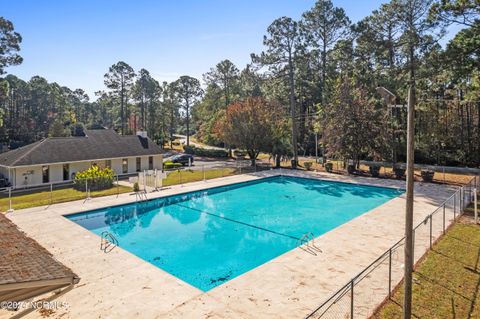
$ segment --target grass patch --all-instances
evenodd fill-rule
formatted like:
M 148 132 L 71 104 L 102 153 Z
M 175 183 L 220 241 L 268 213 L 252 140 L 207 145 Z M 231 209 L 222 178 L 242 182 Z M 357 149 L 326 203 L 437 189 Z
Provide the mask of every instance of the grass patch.
M 52 203 L 60 203 L 83 199 L 85 199 L 86 195 L 85 192 L 79 191 L 72 188 L 54 189 L 51 195 L 49 191 L 43 191 L 29 194 L 14 196 L 12 198 L 12 207 L 16 210 L 40 206 L 49 205 L 52 198 Z M 112 195 L 116 195 L 118 190 L 121 193 L 125 193 L 133 191 L 130 187 L 123 186 L 115 187 L 99 191 L 92 191 L 90 195 L 93 197 L 99 197 Z M 9 208 L 9 200 L 7 196 L 6 198 L 0 198 L 0 211 L 5 213 Z
M 437 243 L 418 267 L 414 274 L 413 295 L 413 318 L 480 318 L 480 296 L 479 292 L 480 282 L 480 225 L 458 223 L 454 225 L 442 239 Z M 379 319 L 387 319 L 402 318 L 403 287 L 400 287 L 393 296 L 372 318 Z
M 201 170 L 197 170 L 185 169 L 183 170 L 179 170 L 173 171 L 168 174 L 167 178 L 163 180 L 163 186 L 167 186 L 181 184 L 190 182 L 201 181 L 204 179 L 204 172 Z M 205 170 L 205 179 L 211 179 L 229 176 L 241 173 L 235 168 L 219 168 L 217 169 L 213 169 Z

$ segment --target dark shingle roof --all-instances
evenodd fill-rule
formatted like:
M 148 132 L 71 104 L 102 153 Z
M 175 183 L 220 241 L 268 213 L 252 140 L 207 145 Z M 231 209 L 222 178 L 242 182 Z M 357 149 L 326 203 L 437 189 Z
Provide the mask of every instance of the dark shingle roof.
M 78 161 L 82 161 L 114 158 L 162 154 L 161 148 L 148 138 L 143 138 L 136 135 L 119 136 L 114 130 L 104 130 L 86 130 L 86 137 L 47 138 L 29 145 L 4 153 L 0 154 L 0 165 L 13 167 L 14 166 L 37 165 Z
M 77 283 L 80 279 L 70 269 L 59 262 L 44 248 L 35 241 L 27 236 L 17 228 L 15 224 L 9 220 L 6 216 L 0 213 L 0 285 L 23 283 L 52 280 L 65 279 L 65 282 Z

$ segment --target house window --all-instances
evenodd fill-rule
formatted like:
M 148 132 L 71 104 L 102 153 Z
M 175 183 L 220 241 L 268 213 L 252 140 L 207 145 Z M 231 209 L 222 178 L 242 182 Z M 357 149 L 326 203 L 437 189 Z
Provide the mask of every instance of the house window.
M 136 171 L 139 172 L 141 171 L 141 157 L 137 157 L 136 160 Z
M 149 170 L 153 170 L 153 156 L 149 156 L 148 161 L 148 168 Z
M 122 162 L 122 171 L 124 174 L 128 173 L 128 159 L 123 159 Z
M 42 182 L 45 183 L 49 183 L 49 166 L 42 166 Z
M 111 168 L 111 160 L 106 160 L 105 163 L 105 168 Z
M 63 164 L 63 180 L 69 180 L 69 164 Z

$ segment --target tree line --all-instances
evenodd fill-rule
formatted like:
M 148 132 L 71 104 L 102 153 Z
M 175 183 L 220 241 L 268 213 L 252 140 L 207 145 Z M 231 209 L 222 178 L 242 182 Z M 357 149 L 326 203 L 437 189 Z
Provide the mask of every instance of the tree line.
M 278 158 L 299 155 L 313 155 L 317 145 L 326 157 L 358 160 L 369 159 L 398 162 L 405 161 L 407 88 L 414 82 L 416 90 L 416 161 L 423 163 L 478 166 L 480 162 L 480 37 L 479 4 L 477 0 L 393 0 L 382 5 L 360 21 L 353 24 L 342 8 L 337 7 L 329 0 L 319 0 L 297 20 L 282 16 L 271 23 L 263 39 L 264 51 L 251 55 L 251 63 L 240 69 L 227 59 L 220 62 L 203 75 L 203 82 L 190 76 L 183 76 L 171 83 L 156 81 L 146 69 L 136 71 L 126 63 L 121 61 L 111 66 L 104 77 L 105 89 L 96 93 L 96 99 L 91 101 L 82 89 L 72 90 L 38 76 L 26 81 L 7 74 L 0 83 L 1 126 L 0 131 L 1 142 L 13 148 L 49 136 L 63 136 L 75 134 L 75 127 L 81 123 L 87 127 L 110 127 L 122 134 L 131 134 L 138 130 L 144 130 L 162 146 L 171 141 L 174 133 L 194 134 L 198 140 L 208 144 L 247 148 L 254 144 L 256 150 L 251 149 L 252 154 L 267 152 Z M 7 20 L 0 18 L 1 47 L 0 54 L 0 77 L 7 66 L 22 63 L 18 54 L 21 37 Z M 259 140 L 244 142 L 249 137 L 236 134 L 249 125 L 239 127 L 232 124 L 234 117 L 270 128 L 281 128 L 266 134 L 254 134 Z M 443 48 L 439 42 L 451 24 L 463 27 Z M 378 87 L 383 87 L 394 94 L 395 98 L 384 99 Z
M 202 91 L 199 81 L 189 76 L 183 76 L 173 83 L 160 83 L 153 78 L 147 70 L 142 69 L 137 73 L 127 63 L 120 61 L 110 67 L 104 78 L 106 90 L 95 92 L 96 97 L 95 101 L 91 101 L 88 95 L 81 89 L 72 90 L 57 83 L 49 83 L 44 77 L 34 76 L 27 82 L 13 75 L 7 75 L 2 82 L 3 93 L 0 97 L 1 113 L 0 141 L 12 148 L 24 145 L 46 137 L 62 137 L 84 133 L 78 127 L 95 128 L 111 128 L 122 134 L 133 134 L 139 130 L 146 130 L 149 136 L 162 145 L 173 139 L 173 135 L 181 125 L 181 113 L 184 109 L 188 118 L 189 108 L 195 104 Z

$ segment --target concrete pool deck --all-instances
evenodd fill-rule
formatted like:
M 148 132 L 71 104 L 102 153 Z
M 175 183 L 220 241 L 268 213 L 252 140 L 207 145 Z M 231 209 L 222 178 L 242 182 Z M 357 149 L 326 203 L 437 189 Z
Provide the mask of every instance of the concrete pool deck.
M 405 235 L 403 227 L 405 203 L 405 195 L 398 197 L 316 238 L 315 242 L 322 250 L 321 254 L 312 255 L 299 248 L 290 251 L 205 293 L 118 247 L 108 254 L 100 251 L 100 237 L 63 217 L 63 215 L 134 202 L 136 195 L 122 194 L 118 196 L 95 198 L 86 202 L 78 201 L 16 211 L 7 215 L 19 228 L 46 248 L 60 261 L 77 273 L 81 279 L 77 286 L 57 300 L 69 304 L 54 311 L 52 318 L 303 318 L 401 238 Z M 402 181 L 285 170 L 274 170 L 257 173 L 233 176 L 180 186 L 172 186 L 159 192 L 148 193 L 149 199 L 261 178 L 281 174 L 388 187 L 404 188 L 406 182 Z M 450 186 L 416 183 L 414 222 L 419 223 L 458 188 Z M 0 318 L 7 318 L 15 313 L 0 311 Z M 41 313 L 33 312 L 25 318 L 39 318 Z M 372 308 L 378 301 L 372 300 Z

